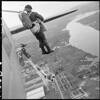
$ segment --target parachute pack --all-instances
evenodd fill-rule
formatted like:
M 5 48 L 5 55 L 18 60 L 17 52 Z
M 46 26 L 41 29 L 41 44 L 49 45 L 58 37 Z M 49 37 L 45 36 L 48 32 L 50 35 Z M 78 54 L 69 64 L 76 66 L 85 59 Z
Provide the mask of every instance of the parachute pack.
M 29 17 L 26 12 L 22 11 L 24 12 L 21 12 L 19 13 L 19 17 L 24 27 L 28 29 L 31 27 L 32 27 L 32 23 Z
M 29 15 L 26 15 L 28 14 L 24 11 L 19 13 L 19 17 L 23 25 L 26 29 L 30 29 L 33 34 L 35 34 L 39 32 L 41 28 L 41 32 L 42 30 L 43 32 L 47 30 L 43 22 L 38 19 L 36 21 L 32 22 L 31 21 L 29 17 Z M 33 28 L 32 26 L 34 24 Z M 32 27 L 32 28 L 31 28 L 31 27 Z

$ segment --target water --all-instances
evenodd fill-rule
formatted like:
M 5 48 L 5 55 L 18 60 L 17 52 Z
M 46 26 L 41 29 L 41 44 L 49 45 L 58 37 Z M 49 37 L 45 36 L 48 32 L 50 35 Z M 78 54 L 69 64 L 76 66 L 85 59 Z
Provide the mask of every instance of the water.
M 88 53 L 90 53 L 94 55 L 99 56 L 99 31 L 89 26 L 85 25 L 82 24 L 78 22 L 79 20 L 94 14 L 98 11 L 93 12 L 95 11 L 92 12 L 86 13 L 85 14 L 76 16 L 76 18 L 72 21 L 67 24 L 66 29 L 67 30 L 69 30 L 70 36 L 71 36 L 69 41 L 71 45 L 72 45 L 78 48 L 83 50 L 84 51 Z

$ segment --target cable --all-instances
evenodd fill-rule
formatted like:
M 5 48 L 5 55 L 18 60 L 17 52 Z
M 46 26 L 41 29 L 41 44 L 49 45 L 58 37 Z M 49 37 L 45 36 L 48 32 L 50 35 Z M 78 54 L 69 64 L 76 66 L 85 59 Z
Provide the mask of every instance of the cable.
M 4 12 L 16 13 L 20 13 L 22 11 L 18 11 L 6 10 L 1 10 Z

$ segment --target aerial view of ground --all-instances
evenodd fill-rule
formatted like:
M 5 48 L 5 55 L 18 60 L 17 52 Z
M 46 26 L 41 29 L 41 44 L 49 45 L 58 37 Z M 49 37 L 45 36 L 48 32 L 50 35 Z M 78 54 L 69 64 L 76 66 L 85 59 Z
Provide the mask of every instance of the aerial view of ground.
M 27 31 L 12 35 L 16 43 L 16 49 L 20 43 L 26 43 L 28 44 L 26 48 L 27 50 L 31 56 L 34 63 L 39 65 L 43 64 L 43 66 L 48 66 L 51 72 L 55 74 L 56 75 L 56 79 L 57 81 L 63 96 L 63 99 L 71 99 L 75 98 L 90 99 L 99 99 L 99 89 L 100 91 L 99 84 L 99 62 L 100 62 L 98 53 L 99 51 L 99 3 L 97 2 L 91 2 L 91 3 L 73 8 L 74 9 L 78 9 L 78 11 L 71 14 L 47 23 L 46 24 L 48 30 L 45 34 L 51 47 L 51 48 L 55 50 L 56 51 L 48 55 L 42 55 L 40 50 L 38 46 L 38 42 L 32 34 L 31 32 L 27 30 Z M 62 99 L 62 98 L 59 91 L 57 86 L 53 83 L 50 87 L 49 91 L 46 90 L 48 89 L 45 89 L 45 99 Z

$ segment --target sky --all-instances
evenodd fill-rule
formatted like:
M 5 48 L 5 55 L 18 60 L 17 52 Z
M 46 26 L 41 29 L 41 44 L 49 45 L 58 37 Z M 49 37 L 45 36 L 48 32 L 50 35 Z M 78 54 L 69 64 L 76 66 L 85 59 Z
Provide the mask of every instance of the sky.
M 52 1 L 40 1 L 42 2 L 38 1 L 2 1 L 2 10 L 8 10 L 21 11 L 23 10 L 25 5 L 30 4 L 32 6 L 33 10 L 34 11 L 35 11 L 41 14 L 45 18 L 58 14 L 64 11 L 68 11 L 69 9 L 74 7 L 75 6 L 82 4 L 88 3 L 89 2 L 76 1 L 78 2 L 66 1 L 68 2 L 63 1 L 63 2 L 56 1 L 50 2 Z M 18 15 L 19 14 L 15 13 L 2 12 L 2 16 L 4 20 L 10 29 L 11 28 L 19 25 L 23 25 L 22 24 L 19 18 L 18 19 Z

